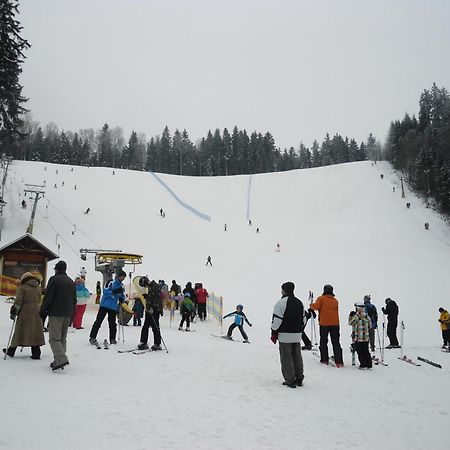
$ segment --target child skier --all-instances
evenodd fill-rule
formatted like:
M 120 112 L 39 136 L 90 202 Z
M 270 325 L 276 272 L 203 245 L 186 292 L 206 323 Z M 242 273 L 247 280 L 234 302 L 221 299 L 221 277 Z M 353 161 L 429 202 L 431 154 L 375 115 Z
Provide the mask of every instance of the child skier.
M 248 337 L 244 330 L 243 326 L 244 320 L 252 328 L 252 324 L 248 320 L 246 316 L 243 312 L 243 305 L 239 304 L 236 307 L 236 311 L 227 314 L 222 318 L 224 319 L 228 317 L 235 316 L 234 321 L 230 326 L 227 333 L 226 338 L 232 341 L 232 333 L 234 328 L 238 327 L 244 340 L 243 343 L 249 343 Z
M 184 299 L 181 301 L 180 306 L 180 312 L 182 317 L 178 330 L 182 330 L 184 322 L 186 321 L 186 331 L 189 332 L 190 330 L 190 321 L 192 312 L 194 309 L 194 304 L 191 299 L 190 297 L 190 293 L 186 292 L 184 294 Z
M 134 300 L 134 304 L 132 309 L 133 313 L 133 326 L 141 326 L 141 319 L 143 318 L 144 312 L 144 306 L 140 298 L 135 296 Z
M 372 369 L 372 362 L 369 350 L 369 330 L 371 326 L 371 320 L 366 313 L 365 304 L 355 304 L 356 311 L 350 312 L 348 323 L 352 326 L 352 336 L 354 343 L 354 347 L 357 353 L 360 364 L 359 369 Z

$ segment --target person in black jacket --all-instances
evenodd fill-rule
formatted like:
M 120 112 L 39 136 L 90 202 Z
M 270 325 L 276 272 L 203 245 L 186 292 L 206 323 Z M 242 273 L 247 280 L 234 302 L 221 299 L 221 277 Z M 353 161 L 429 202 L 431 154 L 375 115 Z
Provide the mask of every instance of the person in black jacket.
M 161 337 L 159 323 L 159 318 L 163 313 L 161 294 L 159 285 L 153 279 L 151 282 L 145 277 L 143 286 L 148 288 L 148 293 L 143 295 L 146 301 L 145 321 L 141 331 L 140 342 L 137 349 L 144 350 L 149 349 L 148 344 L 149 327 L 151 326 L 154 339 L 154 345 L 150 348 L 153 350 L 161 350 Z
M 400 348 L 400 346 L 396 335 L 396 331 L 398 323 L 398 318 L 399 310 L 398 306 L 395 301 L 389 298 L 385 300 L 386 307 L 382 307 L 382 312 L 386 315 L 388 320 L 387 329 L 387 335 L 390 341 L 390 345 L 386 347 L 387 349 L 396 348 Z
M 274 344 L 279 340 L 279 348 L 282 374 L 284 379 L 283 385 L 293 388 L 302 385 L 304 377 L 303 368 L 303 362 L 301 352 L 301 337 L 304 326 L 304 307 L 302 302 L 294 296 L 295 285 L 291 282 L 286 282 L 281 287 L 282 298 L 274 305 L 271 329 L 271 339 Z
M 66 353 L 66 345 L 68 328 L 73 318 L 76 302 L 76 290 L 74 281 L 66 275 L 67 264 L 63 261 L 59 261 L 55 266 L 55 275 L 48 280 L 46 291 L 40 310 L 41 317 L 49 316 L 48 328 L 49 332 L 49 341 L 53 354 L 54 360 L 49 366 L 54 370 L 62 368 L 69 363 Z
M 189 293 L 191 301 L 193 302 L 194 306 L 191 315 L 191 321 L 194 321 L 196 315 L 197 307 L 197 300 L 194 288 L 192 287 L 192 283 L 188 282 L 183 290 L 183 295 L 187 293 Z

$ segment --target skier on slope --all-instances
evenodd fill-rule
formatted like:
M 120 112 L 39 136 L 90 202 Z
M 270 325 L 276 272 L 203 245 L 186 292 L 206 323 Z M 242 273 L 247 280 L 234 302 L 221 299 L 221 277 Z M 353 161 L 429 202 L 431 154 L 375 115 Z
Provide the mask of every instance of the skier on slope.
M 369 336 L 370 348 L 372 352 L 375 352 L 375 331 L 377 328 L 378 315 L 376 307 L 371 302 L 371 295 L 364 295 L 363 301 L 365 306 L 366 312 L 371 321 L 371 326 L 369 329 Z
M 243 305 L 238 304 L 235 311 L 225 315 L 223 319 L 234 316 L 234 322 L 230 326 L 226 335 L 227 339 L 232 340 L 232 335 L 234 328 L 238 327 L 244 340 L 243 343 L 249 343 L 248 337 L 244 330 L 243 326 L 244 320 L 252 328 L 252 324 L 248 320 L 243 310 Z
M 97 315 L 96 319 L 91 329 L 89 342 L 93 345 L 98 346 L 97 335 L 99 330 L 106 315 L 108 315 L 109 332 L 110 344 L 117 344 L 116 337 L 117 330 L 116 319 L 118 313 L 119 305 L 125 301 L 125 290 L 123 284 L 124 279 L 126 278 L 126 274 L 124 271 L 120 271 L 117 275 L 114 281 L 110 280 L 104 287 L 99 309 Z
M 386 315 L 388 320 L 387 329 L 387 335 L 390 341 L 390 345 L 385 348 L 389 349 L 396 348 L 400 348 L 400 346 L 396 335 L 396 331 L 398 323 L 398 318 L 399 310 L 398 306 L 395 301 L 389 298 L 385 300 L 386 307 L 382 307 L 382 312 Z
M 366 312 L 366 307 L 364 303 L 355 303 L 356 311 L 350 312 L 348 323 L 352 326 L 352 335 L 354 347 L 357 353 L 360 364 L 359 369 L 372 369 L 372 362 L 369 350 L 369 331 L 371 327 L 371 321 Z
M 293 388 L 298 386 L 302 386 L 304 377 L 303 362 L 301 351 L 301 333 L 304 327 L 304 308 L 303 304 L 294 294 L 295 285 L 291 282 L 286 282 L 281 287 L 281 292 L 282 296 L 277 302 L 274 307 L 272 318 L 271 331 L 271 340 L 275 345 L 279 340 L 279 349 L 282 375 L 284 379 L 283 385 Z
M 148 287 L 148 293 L 143 295 L 146 302 L 145 320 L 141 331 L 140 342 L 137 348 L 140 350 L 145 350 L 149 349 L 148 343 L 149 327 L 152 328 L 154 343 L 151 347 L 151 350 L 162 350 L 161 345 L 161 336 L 160 332 L 159 319 L 163 314 L 163 307 L 160 287 L 155 280 L 149 281 L 147 277 L 141 277 L 143 287 Z M 139 283 L 141 286 L 141 281 Z
M 189 332 L 190 330 L 190 322 L 191 316 L 195 306 L 190 296 L 189 292 L 185 292 L 187 293 L 184 293 L 184 298 L 182 302 L 181 300 L 180 307 L 180 312 L 182 317 L 178 330 L 182 331 L 184 322 L 186 322 L 186 331 Z
M 330 335 L 333 349 L 335 364 L 338 368 L 343 367 L 343 362 L 342 349 L 339 340 L 340 333 L 339 330 L 339 302 L 335 297 L 333 291 L 333 286 L 326 284 L 323 289 L 323 294 L 317 298 L 315 302 L 310 305 L 310 309 L 319 311 L 320 341 L 320 362 L 324 364 L 329 364 L 328 347 L 328 334 Z
M 206 306 L 209 295 L 206 289 L 204 289 L 202 283 L 196 283 L 195 286 L 195 292 L 197 300 L 198 308 L 198 314 L 201 321 L 207 320 L 206 319 Z
M 188 292 L 193 303 L 193 308 L 191 316 L 191 321 L 193 322 L 195 318 L 196 314 L 197 306 L 197 300 L 196 295 L 191 282 L 188 282 L 183 290 L 183 295 L 187 294 Z
M 442 348 L 444 349 L 448 347 L 450 350 L 450 316 L 448 311 L 441 307 L 439 309 L 440 314 L 440 318 L 438 319 L 442 333 L 443 343 Z

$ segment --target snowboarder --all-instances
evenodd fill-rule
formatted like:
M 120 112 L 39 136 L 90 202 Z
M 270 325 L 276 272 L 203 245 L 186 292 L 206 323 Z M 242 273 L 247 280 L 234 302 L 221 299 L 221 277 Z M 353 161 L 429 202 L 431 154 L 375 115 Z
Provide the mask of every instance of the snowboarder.
M 84 213 L 85 215 L 89 214 L 90 210 L 89 206 Z
M 141 277 L 145 279 L 142 281 L 143 287 L 148 288 L 148 293 L 143 295 L 146 301 L 145 310 L 145 320 L 141 331 L 140 342 L 137 348 L 140 350 L 145 350 L 149 349 L 148 343 L 149 327 L 151 326 L 153 334 L 154 342 L 150 350 L 162 350 L 161 345 L 161 337 L 159 323 L 159 317 L 163 315 L 163 311 L 160 288 L 158 284 L 155 280 L 149 281 L 147 277 Z
M 41 305 L 40 312 L 41 317 L 49 317 L 48 325 L 49 337 L 49 341 L 53 354 L 54 360 L 49 366 L 54 370 L 60 369 L 69 364 L 66 352 L 67 331 L 74 314 L 76 302 L 76 293 L 74 281 L 66 275 L 67 266 L 66 262 L 61 260 L 54 266 L 55 274 L 48 281 L 44 298 Z
M 207 320 L 206 319 L 206 306 L 209 295 L 206 289 L 204 289 L 202 283 L 196 283 L 195 286 L 195 293 L 197 301 L 198 307 L 198 314 L 201 321 Z
M 448 311 L 441 307 L 439 309 L 440 314 L 440 318 L 438 320 L 440 324 L 441 330 L 442 332 L 443 344 L 442 348 L 444 349 L 448 347 L 450 348 L 450 316 Z
M 303 362 L 301 351 L 301 336 L 304 326 L 304 307 L 302 302 L 294 296 L 295 285 L 291 282 L 286 282 L 281 287 L 281 299 L 275 304 L 273 312 L 271 328 L 271 340 L 275 345 L 279 340 L 279 346 L 281 369 L 284 380 L 283 384 L 294 389 L 298 386 L 302 386 L 304 377 Z
M 41 319 L 39 315 L 39 306 L 41 298 L 41 294 L 40 279 L 36 276 L 29 272 L 25 272 L 21 277 L 14 302 L 10 310 L 10 318 L 16 321 L 13 334 L 12 339 L 8 348 L 2 350 L 8 357 L 14 357 L 17 347 L 31 347 L 31 359 L 40 359 L 41 351 L 39 347 L 45 345 L 44 334 Z
M 195 306 L 190 296 L 189 292 L 185 292 L 187 293 L 184 293 L 184 298 L 182 302 L 180 304 L 180 312 L 182 317 L 178 330 L 182 331 L 184 322 L 186 321 L 186 331 L 189 332 L 190 330 L 190 322 L 191 316 Z
M 133 326 L 141 326 L 141 319 L 143 318 L 144 314 L 144 306 L 140 298 L 135 296 L 134 300 L 134 304 L 132 309 L 133 313 Z
M 234 316 L 234 322 L 230 326 L 226 335 L 227 339 L 232 340 L 232 335 L 234 328 L 238 327 L 244 340 L 243 343 L 249 343 L 248 337 L 244 330 L 243 326 L 244 320 L 252 328 L 252 324 L 248 320 L 243 310 L 243 305 L 239 304 L 236 307 L 236 311 L 230 313 L 223 316 L 223 319 Z
M 333 349 L 335 365 L 339 368 L 344 366 L 343 362 L 342 349 L 339 340 L 339 303 L 333 292 L 333 286 L 326 284 L 323 289 L 323 294 L 317 298 L 315 302 L 310 305 L 310 309 L 319 311 L 320 345 L 320 362 L 324 364 L 329 364 L 328 347 L 328 335 L 330 335 Z
M 119 305 L 125 301 L 125 292 L 123 282 L 126 277 L 126 273 L 124 271 L 120 271 L 116 276 L 114 281 L 110 280 L 105 284 L 96 319 L 91 329 L 89 342 L 93 345 L 98 346 L 97 335 L 99 330 L 106 315 L 108 315 L 109 331 L 110 344 L 117 344 L 116 337 L 117 330 L 116 319 Z
M 378 315 L 376 307 L 371 302 L 371 295 L 364 295 L 363 301 L 365 306 L 366 312 L 371 321 L 371 326 L 369 329 L 369 336 L 370 348 L 372 352 L 375 352 L 375 331 L 377 328 Z
M 207 258 L 206 265 L 206 267 L 209 263 L 211 267 L 212 265 L 211 256 L 208 256 Z
M 359 369 L 372 369 L 372 361 L 369 350 L 369 331 L 371 327 L 371 320 L 366 313 L 366 307 L 364 303 L 355 303 L 356 311 L 351 311 L 349 317 L 348 322 L 352 327 L 352 338 L 355 350 L 356 350 L 360 364 Z
M 389 349 L 396 348 L 401 348 L 398 342 L 397 336 L 396 335 L 396 331 L 398 323 L 398 318 L 399 310 L 398 306 L 395 301 L 389 298 L 385 300 L 386 307 L 382 307 L 382 312 L 386 315 L 388 320 L 387 329 L 387 335 L 390 341 L 390 345 L 385 348 Z

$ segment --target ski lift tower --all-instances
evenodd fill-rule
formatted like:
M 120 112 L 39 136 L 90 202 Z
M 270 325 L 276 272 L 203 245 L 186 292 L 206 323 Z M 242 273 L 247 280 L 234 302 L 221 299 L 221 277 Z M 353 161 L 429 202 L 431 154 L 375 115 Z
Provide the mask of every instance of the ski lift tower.
M 88 249 L 80 249 L 81 260 L 86 260 L 86 253 L 95 253 L 95 270 L 101 272 L 103 276 L 103 286 L 108 281 L 112 279 L 114 274 L 116 275 L 123 270 L 125 265 L 133 265 L 142 264 L 143 255 L 140 255 L 122 252 L 121 250 L 110 250 Z

